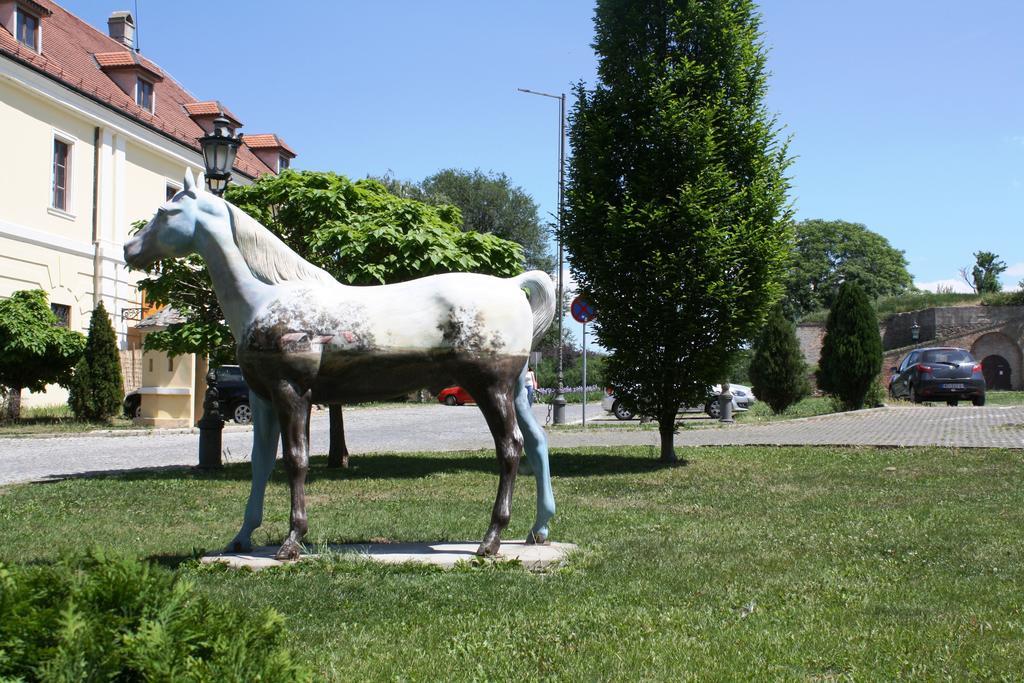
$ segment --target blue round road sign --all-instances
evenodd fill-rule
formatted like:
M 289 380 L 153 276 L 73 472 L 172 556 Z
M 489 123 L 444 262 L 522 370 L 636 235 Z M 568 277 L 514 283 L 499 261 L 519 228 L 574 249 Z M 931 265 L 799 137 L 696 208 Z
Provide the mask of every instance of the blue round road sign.
M 572 301 L 571 308 L 571 315 L 576 321 L 584 324 L 593 321 L 596 317 L 596 312 L 590 303 L 582 297 L 578 296 Z

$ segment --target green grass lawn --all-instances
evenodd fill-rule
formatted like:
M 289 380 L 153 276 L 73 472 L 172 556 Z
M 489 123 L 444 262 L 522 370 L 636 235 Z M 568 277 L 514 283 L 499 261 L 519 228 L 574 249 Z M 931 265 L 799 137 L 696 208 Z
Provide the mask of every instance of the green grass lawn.
M 138 428 L 133 422 L 119 414 L 108 423 L 99 423 L 77 420 L 67 405 L 59 405 L 33 408 L 22 408 L 20 420 L 14 421 L 0 421 L 0 436 L 36 436 L 48 434 L 61 434 L 85 432 L 101 429 L 121 429 Z
M 1024 391 L 988 391 L 986 394 L 986 405 L 992 405 L 996 406 L 1007 405 L 1024 405 Z
M 45 562 L 94 544 L 180 566 L 209 597 L 256 610 L 272 605 L 286 615 L 290 642 L 327 680 L 493 680 L 549 678 L 567 680 L 771 679 L 1017 678 L 1024 662 L 1024 452 L 999 450 L 791 448 L 683 448 L 689 467 L 661 468 L 648 448 L 557 450 L 552 457 L 559 508 L 552 539 L 576 542 L 581 549 L 564 569 L 537 575 L 509 565 L 447 571 L 333 560 L 256 573 L 199 567 L 191 558 L 198 549 L 217 549 L 235 533 L 248 489 L 248 467 L 235 465 L 216 475 L 159 471 L 0 488 L 0 562 Z M 479 539 L 485 529 L 497 482 L 492 453 L 355 456 L 349 472 L 327 472 L 316 458 L 308 487 L 311 541 Z M 256 540 L 277 543 L 286 532 L 287 494 L 280 472 L 269 490 L 267 524 Z M 507 538 L 523 538 L 532 520 L 532 484 L 521 480 Z

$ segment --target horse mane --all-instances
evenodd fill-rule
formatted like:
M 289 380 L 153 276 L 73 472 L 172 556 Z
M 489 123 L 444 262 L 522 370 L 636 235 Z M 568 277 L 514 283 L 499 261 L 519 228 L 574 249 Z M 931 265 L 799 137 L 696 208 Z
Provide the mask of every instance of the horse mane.
M 337 284 L 337 280 L 324 270 L 306 261 L 293 251 L 280 239 L 257 221 L 237 207 L 225 201 L 228 208 L 234 241 L 254 277 L 267 284 L 300 281 L 328 284 Z

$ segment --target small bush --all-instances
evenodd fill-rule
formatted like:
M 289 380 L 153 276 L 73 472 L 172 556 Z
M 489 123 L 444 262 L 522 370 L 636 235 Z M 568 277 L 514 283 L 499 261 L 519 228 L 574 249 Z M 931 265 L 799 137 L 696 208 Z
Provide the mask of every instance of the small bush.
M 780 305 L 772 311 L 755 344 L 753 357 L 749 370 L 755 396 L 769 405 L 775 414 L 781 413 L 810 393 L 806 365 L 792 324 L 786 319 Z
M 882 360 L 882 347 L 876 315 L 863 290 L 854 283 L 845 282 L 841 286 L 835 302 L 828 316 L 817 376 L 818 387 L 833 395 L 848 409 L 859 409 L 863 406 L 872 383 L 876 383 Z
M 238 681 L 311 680 L 311 676 L 284 647 L 283 617 L 270 609 L 258 614 L 213 603 L 177 574 L 148 563 L 130 559 L 112 558 L 96 552 L 86 557 L 49 566 L 0 567 L 0 680 L 80 681 L 85 680 Z
M 115 334 L 104 305 L 100 302 L 92 313 L 84 355 L 75 367 L 69 389 L 69 404 L 77 419 L 93 421 L 107 421 L 120 412 L 124 392 L 120 361 Z

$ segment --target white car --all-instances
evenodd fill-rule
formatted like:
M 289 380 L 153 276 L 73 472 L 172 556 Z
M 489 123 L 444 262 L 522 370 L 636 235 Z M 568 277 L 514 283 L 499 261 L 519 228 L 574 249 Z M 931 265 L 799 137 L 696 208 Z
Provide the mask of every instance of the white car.
M 741 412 L 747 410 L 756 403 L 756 399 L 750 387 L 738 384 L 730 384 L 730 391 L 733 397 L 732 402 L 734 412 Z M 703 407 L 680 406 L 680 412 L 696 412 L 702 410 L 711 417 L 717 419 L 720 415 L 720 410 L 718 398 L 721 392 L 721 385 L 713 385 L 708 399 Z M 633 418 L 633 413 L 626 408 L 615 396 L 611 389 L 606 389 L 606 394 L 602 401 L 602 408 L 606 411 L 613 414 L 620 420 L 628 420 Z

